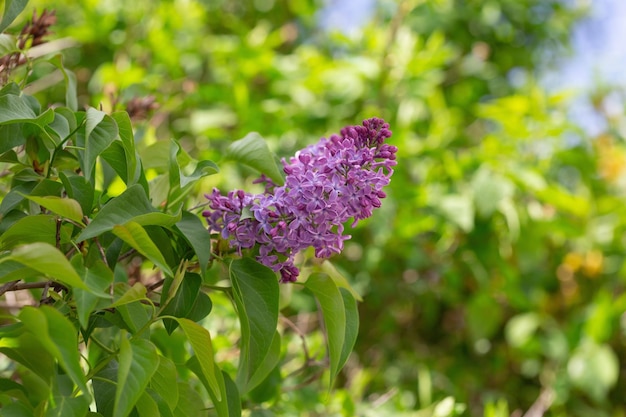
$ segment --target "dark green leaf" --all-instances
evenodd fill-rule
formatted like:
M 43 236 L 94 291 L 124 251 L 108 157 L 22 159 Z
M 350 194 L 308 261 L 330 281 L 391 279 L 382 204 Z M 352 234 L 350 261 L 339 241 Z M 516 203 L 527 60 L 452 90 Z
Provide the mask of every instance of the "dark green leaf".
M 87 180 L 91 181 L 93 169 L 95 165 L 96 159 L 111 143 L 117 137 L 118 133 L 117 125 L 112 117 L 103 112 L 90 107 L 86 113 L 85 140 L 86 141 L 84 163 L 83 171 Z
M 189 316 L 199 294 L 200 287 L 203 279 L 197 274 L 188 272 L 185 275 L 174 297 L 163 310 L 161 314 L 171 316 L 184 318 Z M 168 333 L 171 334 L 179 324 L 175 320 L 164 319 L 164 325 Z
M 18 124 L 14 124 L 0 125 L 0 153 L 4 153 L 18 146 L 25 145 L 26 139 L 22 132 L 22 124 Z
M 87 398 L 90 394 L 86 384 L 86 379 L 80 364 L 80 357 L 78 348 L 77 331 L 68 319 L 54 308 L 47 306 L 42 306 L 38 308 L 24 307 L 20 313 L 19 317 L 29 331 L 38 337 L 41 343 L 49 353 L 57 359 L 67 374 L 83 393 Z
M 90 401 L 87 397 L 83 396 L 74 397 L 58 396 L 54 396 L 54 406 L 48 409 L 44 417 L 84 417 L 88 409 Z
M 167 227 L 174 224 L 179 220 L 178 216 L 172 216 L 158 212 L 152 207 L 142 186 L 137 184 L 131 186 L 120 195 L 110 200 L 100 211 L 93 220 L 82 232 L 77 239 L 78 242 L 94 237 L 111 230 L 117 225 L 123 225 L 130 221 L 133 221 L 141 225 L 158 225 Z
M 245 394 L 249 389 L 248 384 L 261 365 L 268 354 L 277 328 L 279 304 L 279 286 L 275 273 L 268 268 L 249 258 L 242 258 L 232 262 L 230 268 L 230 276 L 233 288 L 233 293 L 242 329 L 240 361 L 237 378 L 238 385 Z
M 285 182 L 280 169 L 276 163 L 273 155 L 270 151 L 264 139 L 257 132 L 251 132 L 243 138 L 232 143 L 228 148 L 226 156 L 227 158 L 251 167 L 257 170 L 273 180 L 276 184 L 281 185 Z
M 106 295 L 105 291 L 109 285 L 113 283 L 113 273 L 101 260 L 87 268 L 80 268 L 76 267 L 76 263 L 82 263 L 82 257 L 78 256 L 71 261 L 77 271 L 81 274 L 86 285 L 94 290 L 93 292 L 83 290 L 79 288 L 74 289 L 77 316 L 82 327 L 86 329 L 89 323 L 89 317 L 99 302 L 102 298 L 102 294 Z
M 195 322 L 198 322 L 206 317 L 211 312 L 212 308 L 212 302 L 209 296 L 203 292 L 199 292 L 191 310 L 185 317 Z
M 280 360 L 281 350 L 281 336 L 276 330 L 267 354 L 260 365 L 250 379 L 248 383 L 248 389 L 252 390 L 265 381 L 278 364 Z
M 318 301 L 322 312 L 327 333 L 329 358 L 330 360 L 330 387 L 334 382 L 335 378 L 339 372 L 342 359 L 342 355 L 346 334 L 346 313 L 342 295 L 338 288 L 332 279 L 324 274 L 312 274 L 304 285 L 314 294 Z
M 117 175 L 121 178 L 124 183 L 128 184 L 128 169 L 125 150 L 122 143 L 119 141 L 113 141 L 108 148 L 102 152 L 101 156 L 113 169 Z
M 74 174 L 67 174 L 60 172 L 59 176 L 69 197 L 79 202 L 84 215 L 89 215 L 92 210 L 94 195 L 94 187 L 82 176 Z
M 31 123 L 43 128 L 54 120 L 54 111 L 49 109 L 40 115 L 36 114 L 31 107 L 27 96 L 3 95 L 5 96 L 0 96 L 0 124 L 10 124 L 24 122 Z
M 159 359 L 156 348 L 151 342 L 143 339 L 131 339 L 130 341 L 123 336 L 120 345 L 118 369 L 118 384 L 116 389 L 114 410 L 113 417 L 124 417 L 128 416 L 147 386 L 159 363 Z
M 343 301 L 345 312 L 346 321 L 345 332 L 345 336 L 340 358 L 337 366 L 339 370 L 343 368 L 349 357 L 353 349 L 357 339 L 359 327 L 359 317 L 357 303 L 350 291 L 344 288 L 339 288 Z
M 211 241 L 209 232 L 198 217 L 187 211 L 183 211 L 181 220 L 175 224 L 176 226 L 186 240 L 193 249 L 197 256 L 202 275 L 205 273 L 211 254 Z

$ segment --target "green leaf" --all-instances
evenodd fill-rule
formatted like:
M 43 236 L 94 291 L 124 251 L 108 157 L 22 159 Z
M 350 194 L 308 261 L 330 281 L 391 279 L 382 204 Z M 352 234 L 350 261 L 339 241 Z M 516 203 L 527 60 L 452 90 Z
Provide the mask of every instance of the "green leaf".
M 74 174 L 66 174 L 62 172 L 58 174 L 69 197 L 79 202 L 84 215 L 88 215 L 91 213 L 94 199 L 94 189 L 91 183 L 88 182 L 83 176 Z
M 76 75 L 71 71 L 66 69 L 63 64 L 63 57 L 61 54 L 57 54 L 52 58 L 48 61 L 59 69 L 63 75 L 65 80 L 66 89 L 66 93 L 65 97 L 66 101 L 66 106 L 73 111 L 77 111 L 78 107 L 77 92 L 77 84 Z
M 47 196 L 41 197 L 24 195 L 24 197 L 49 210 L 63 217 L 74 221 L 82 225 L 83 225 L 83 214 L 81 206 L 76 200 L 69 198 L 63 198 L 55 196 Z
M 223 377 L 223 373 L 220 372 L 216 379 L 219 389 L 215 391 L 202 369 L 201 364 L 197 356 L 192 356 L 186 363 L 187 368 L 195 374 L 206 389 L 213 403 L 214 407 L 217 412 L 218 417 L 229 417 L 228 400 L 226 390 L 226 388 Z M 217 394 L 221 395 L 221 398 L 218 398 Z
M 0 237 L 0 248 L 5 250 L 10 249 L 19 244 L 42 242 L 51 245 L 55 245 L 56 241 L 57 227 L 57 221 L 53 215 L 36 215 L 21 218 L 11 225 Z M 62 227 L 59 231 L 60 235 L 60 243 L 66 243 L 70 241 L 70 235 L 67 229 Z
M 198 360 L 202 376 L 207 380 L 209 392 L 213 394 L 218 402 L 222 402 L 222 391 L 219 387 L 224 385 L 219 383 L 221 379 L 221 372 L 214 361 L 213 347 L 210 334 L 205 328 L 194 322 L 188 319 L 181 318 L 176 319 L 184 332 Z
M 241 401 L 238 388 L 236 384 L 225 371 L 222 371 L 222 374 L 224 382 L 226 395 L 225 395 L 227 403 L 228 411 L 228 417 L 241 417 Z
M 140 396 L 136 404 L 136 409 L 139 417 L 160 417 L 160 414 L 158 406 L 156 402 L 147 391 L 143 391 Z
M 135 183 L 139 179 L 136 175 L 137 159 L 134 136 L 131 121 L 127 112 L 114 112 L 112 115 L 118 126 L 121 142 L 125 151 L 127 162 L 126 164 L 128 168 L 127 184 Z
M 100 235 L 105 232 L 110 231 L 117 225 L 123 225 L 131 221 L 143 225 L 158 225 L 166 227 L 173 225 L 178 221 L 180 216 L 173 216 L 158 212 L 152 207 L 142 186 L 138 184 L 129 187 L 120 195 L 112 199 L 105 205 L 102 208 L 92 221 L 81 233 L 77 238 L 78 242 Z
M 61 366 L 76 385 L 78 386 L 85 396 L 89 397 L 89 391 L 86 384 L 86 379 L 80 364 L 80 357 L 78 346 L 77 330 L 67 318 L 54 308 L 47 306 L 43 306 L 36 308 L 27 306 L 23 308 L 19 315 L 19 318 L 29 331 L 38 337 L 41 343 L 49 353 L 56 358 Z
M 85 151 L 83 172 L 87 180 L 91 181 L 94 167 L 98 156 L 105 150 L 118 135 L 118 130 L 117 125 L 112 117 L 103 112 L 90 107 L 86 113 L 85 140 Z
M 0 57 L 10 54 L 19 50 L 17 47 L 17 42 L 15 36 L 10 35 L 8 34 L 0 33 Z
M 205 417 L 207 414 L 205 405 L 202 399 L 194 388 L 187 382 L 178 382 L 178 389 L 180 396 L 177 406 L 173 413 L 174 416 L 197 417 Z
M 78 256 L 71 260 L 75 268 L 83 276 L 83 280 L 88 287 L 94 289 L 91 291 L 87 291 L 77 288 L 74 289 L 77 315 L 80 323 L 84 330 L 88 327 L 90 315 L 96 307 L 99 301 L 103 298 L 102 295 L 108 295 L 104 292 L 113 281 L 113 272 L 100 260 L 96 261 L 93 265 L 88 268 L 78 268 L 76 264 L 82 262 L 82 257 Z
M 159 359 L 156 348 L 151 342 L 143 339 L 133 339 L 129 340 L 123 336 L 120 345 L 116 393 L 113 417 L 124 417 L 128 416 L 146 388 L 159 363 Z
M 275 330 L 270 347 L 267 354 L 254 374 L 250 378 L 248 385 L 248 390 L 252 390 L 260 385 L 276 367 L 280 361 L 281 351 L 281 338 L 279 332 Z
M 24 9 L 29 1 L 27 0 L 5 0 L 4 5 L 4 9 L 1 22 L 0 20 L 0 32 L 3 32 L 15 19 Z
M 83 396 L 74 397 L 58 396 L 54 396 L 54 406 L 48 409 L 44 417 L 84 417 L 88 409 L 90 401 L 87 397 Z
M 2 139 L 0 142 L 0 153 L 4 154 L 5 152 L 10 150 L 18 146 L 25 145 L 26 139 L 22 131 L 23 124 L 8 124 L 6 125 L 0 125 L 0 136 Z
M 113 226 L 113 233 L 152 262 L 152 263 L 158 267 L 167 275 L 172 277 L 173 273 L 163 256 L 163 255 L 151 239 L 145 229 L 137 223 L 131 221 L 122 226 Z
M 162 315 L 166 315 L 183 318 L 188 316 L 194 305 L 199 294 L 202 278 L 197 274 L 188 272 L 185 275 L 174 297 L 162 311 Z M 179 324 L 175 320 L 164 319 L 164 325 L 168 333 L 171 334 Z
M 53 357 L 43 345 L 43 340 L 38 333 L 31 332 L 20 323 L 19 334 L 5 335 L 4 333 L 0 339 L 0 353 L 31 370 L 47 384 L 50 384 L 55 374 L 56 365 Z
M 106 308 L 114 308 L 137 301 L 146 298 L 147 289 L 141 282 L 137 282 L 129 289 L 120 297 L 114 302 Z
M 211 312 L 212 308 L 212 302 L 209 296 L 203 292 L 199 292 L 197 297 L 190 311 L 185 317 L 195 322 L 198 322 L 207 316 Z
M 119 141 L 113 141 L 100 155 L 113 169 L 117 175 L 121 178 L 124 183 L 128 184 L 128 168 L 127 164 L 126 153 L 123 144 Z
M 26 280 L 38 277 L 40 274 L 36 271 L 23 265 L 20 263 L 13 261 L 6 262 L 0 263 L 0 283 L 5 283 L 16 280 Z
M 179 399 L 178 386 L 172 383 L 177 380 L 178 375 L 175 364 L 171 360 L 163 356 L 159 355 L 159 364 L 150 382 L 151 387 L 167 404 L 171 411 L 174 411 Z
M 304 284 L 315 296 L 319 303 L 322 312 L 327 333 L 329 358 L 330 360 L 330 384 L 331 388 L 340 369 L 343 348 L 346 336 L 346 313 L 342 295 L 338 288 L 332 279 L 324 274 L 312 274 Z
M 51 109 L 46 110 L 43 114 L 37 115 L 31 107 L 27 96 L 23 95 L 19 96 L 13 95 L 0 96 L 0 124 L 11 124 L 23 122 L 31 123 L 43 128 L 54 120 L 54 111 Z
M 230 268 L 230 277 L 232 284 L 234 297 L 241 325 L 241 346 L 240 361 L 237 378 L 238 385 L 245 394 L 249 389 L 248 384 L 261 365 L 268 354 L 277 328 L 279 305 L 279 285 L 275 273 L 268 268 L 249 258 L 243 258 L 232 261 Z
M 358 336 L 359 324 L 359 317 L 357 303 L 351 292 L 343 288 L 339 288 L 343 301 L 345 312 L 346 323 L 345 328 L 345 336 L 340 358 L 337 366 L 340 371 L 347 361 L 354 347 Z
M 189 244 L 196 254 L 202 275 L 205 273 L 211 255 L 211 240 L 209 232 L 198 217 L 187 211 L 183 211 L 182 216 L 180 221 L 176 223 L 176 228 L 180 231 L 182 235 Z
M 275 161 L 273 154 L 269 149 L 264 139 L 257 132 L 251 132 L 243 138 L 231 143 L 227 150 L 226 158 L 233 160 L 253 168 L 264 174 L 273 180 L 276 184 L 280 185 L 284 184 L 284 179 L 281 171 Z
M 40 242 L 17 246 L 9 256 L 0 259 L 0 263 L 13 260 L 54 279 L 73 288 L 79 288 L 91 291 L 81 279 L 70 263 L 60 251 L 50 244 Z

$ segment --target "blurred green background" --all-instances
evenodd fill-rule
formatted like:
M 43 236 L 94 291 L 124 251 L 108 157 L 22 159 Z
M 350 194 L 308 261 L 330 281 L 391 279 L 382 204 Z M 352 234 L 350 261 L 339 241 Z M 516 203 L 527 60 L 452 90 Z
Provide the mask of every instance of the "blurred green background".
M 605 123 L 591 135 L 569 111 L 576 99 L 568 91 L 548 89 L 541 79 L 551 69 L 558 80 L 558 58 L 567 55 L 571 29 L 587 10 L 576 3 L 553 0 L 447 0 L 365 1 L 357 11 L 331 16 L 327 3 L 311 0 L 134 0 L 31 0 L 27 10 L 55 9 L 58 17 L 54 38 L 77 41 L 52 44 L 64 49 L 65 65 L 77 73 L 81 104 L 122 109 L 134 98 L 153 96 L 159 107 L 137 122 L 139 146 L 148 153 L 175 137 L 194 158 L 219 162 L 226 145 L 253 130 L 262 134 L 279 156 L 289 156 L 297 149 L 374 115 L 390 122 L 399 162 L 383 207 L 352 231 L 343 254 L 332 259 L 364 298 L 360 305 L 361 329 L 355 350 L 326 409 L 317 405 L 328 393 L 305 389 L 285 393 L 275 415 L 405 416 L 626 416 L 626 301 L 625 288 L 626 198 L 626 156 L 624 107 L 608 111 L 605 98 L 616 92 L 605 84 L 592 90 L 590 111 Z M 209 177 L 197 191 L 197 203 L 210 188 L 251 187 L 256 174 L 223 162 L 220 177 Z M 29 91 L 46 101 L 62 100 L 64 93 L 51 68 L 36 68 Z

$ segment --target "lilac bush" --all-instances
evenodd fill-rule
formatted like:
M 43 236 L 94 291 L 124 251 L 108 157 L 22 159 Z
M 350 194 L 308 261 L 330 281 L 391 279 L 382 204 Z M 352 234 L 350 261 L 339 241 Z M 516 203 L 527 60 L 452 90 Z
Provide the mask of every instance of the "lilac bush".
M 210 231 L 217 233 L 239 252 L 259 246 L 257 260 L 274 270 L 280 272 L 282 282 L 295 282 L 300 272 L 294 264 L 294 257 L 300 251 L 312 246 L 317 258 L 326 258 L 343 250 L 343 241 L 350 239 L 351 235 L 344 235 L 344 224 L 351 218 L 353 228 L 360 220 L 372 216 L 372 210 L 381 206 L 381 199 L 386 196 L 382 189 L 389 184 L 395 163 L 397 148 L 384 142 L 392 135 L 388 124 L 378 117 L 364 120 L 361 126 L 349 126 L 342 129 L 339 136 L 335 134 L 299 151 L 287 161 L 282 159 L 283 169 L 286 175 L 284 186 L 279 186 L 263 175 L 257 182 L 265 183 L 265 192 L 261 194 L 250 194 L 241 190 L 231 191 L 224 197 L 217 188 L 207 195 L 210 209 L 202 213 L 207 219 Z

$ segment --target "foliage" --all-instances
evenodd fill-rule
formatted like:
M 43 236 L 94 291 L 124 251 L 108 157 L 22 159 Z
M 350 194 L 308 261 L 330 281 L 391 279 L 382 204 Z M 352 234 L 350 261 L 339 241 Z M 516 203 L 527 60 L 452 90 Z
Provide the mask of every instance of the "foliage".
M 190 192 L 203 178 L 218 173 L 218 166 L 210 160 L 194 161 L 175 139 L 153 152 L 138 152 L 131 119 L 126 111 L 107 113 L 92 107 L 77 110 L 76 79 L 59 54 L 33 61 L 27 46 L 35 47 L 55 18 L 46 12 L 31 22 L 17 39 L 4 34 L 9 58 L 3 61 L 2 74 L 10 79 L 25 64 L 24 83 L 39 64 L 51 63 L 64 74 L 65 105 L 44 106 L 12 81 L 0 89 L 0 126 L 4 175 L 0 230 L 0 295 L 27 289 L 11 302 L 0 326 L 0 351 L 7 360 L 2 373 L 1 415 L 70 416 L 198 416 L 208 414 L 223 417 L 241 416 L 243 408 L 251 411 L 279 395 L 275 387 L 290 375 L 282 373 L 289 360 L 282 351 L 284 325 L 279 325 L 280 307 L 281 291 L 276 273 L 248 257 L 241 258 L 225 241 L 211 235 L 197 214 L 206 204 L 189 207 Z M 348 282 L 313 266 L 294 291 L 306 292 L 319 301 L 320 315 L 326 324 L 327 354 L 321 351 L 304 362 L 304 366 L 329 371 L 328 389 L 349 357 L 357 335 L 358 319 L 356 302 L 351 292 L 342 287 Z M 239 335 L 236 347 L 221 346 L 202 323 L 221 313 L 213 312 L 216 299 L 231 303 L 231 310 L 238 315 L 238 329 L 232 320 L 230 334 Z M 257 133 L 254 146 L 239 145 L 228 158 L 245 164 L 255 160 L 254 168 L 281 178 L 272 154 Z M 154 193 L 155 183 L 166 190 Z M 232 358 L 218 360 L 226 351 Z M 18 7 L 7 4 L 7 13 Z
M 83 305 L 101 311 L 101 299 L 89 291 L 110 282 L 127 286 L 113 296 L 124 314 L 105 312 L 107 319 L 117 320 L 107 328 L 95 327 L 96 341 L 113 339 L 117 368 L 105 367 L 99 389 L 116 398 L 109 382 L 130 371 L 134 358 L 148 367 L 152 354 L 139 337 L 125 343 L 113 329 L 124 327 L 129 336 L 145 323 L 126 323 L 133 314 L 151 310 L 135 300 L 156 295 L 146 284 L 145 294 L 135 279 L 153 275 L 149 266 L 159 263 L 180 279 L 179 264 L 172 259 L 190 259 L 199 277 L 172 281 L 164 292 L 175 294 L 167 307 L 189 306 L 185 299 L 201 288 L 211 300 L 211 313 L 201 322 L 209 330 L 216 363 L 228 376 L 223 377 L 224 390 L 255 381 L 255 375 L 237 369 L 235 344 L 251 352 L 260 346 L 278 356 L 279 368 L 258 367 L 269 375 L 262 386 L 244 395 L 244 409 L 252 415 L 407 416 L 519 416 L 532 407 L 546 409 L 544 416 L 622 416 L 625 360 L 623 234 L 626 220 L 621 210 L 624 202 L 624 137 L 622 112 L 610 113 L 602 106 L 609 90 L 598 90 L 593 99 L 608 128 L 600 137 L 591 137 L 568 118 L 571 95 L 550 93 L 535 80 L 547 58 L 560 51 L 571 24 L 581 13 L 558 0 L 459 1 L 379 1 L 372 22 L 354 34 L 320 31 L 320 5 L 310 0 L 124 2 L 33 1 L 31 7 L 55 7 L 59 23 L 54 28 L 65 66 L 76 70 L 77 107 L 60 114 L 69 121 L 81 105 L 104 109 L 119 130 L 110 149 L 95 159 L 97 196 L 87 182 L 70 176 L 54 185 L 58 197 L 68 187 L 68 197 L 79 202 L 83 214 L 131 190 L 134 197 L 148 189 L 149 202 L 119 221 L 100 222 L 98 234 L 87 236 L 85 259 L 98 258 L 95 237 L 104 248 L 111 242 L 98 237 L 100 232 L 127 248 L 141 246 L 142 267 L 125 258 L 127 268 L 117 268 L 101 283 L 97 278 L 106 267 L 69 263 L 89 288 L 82 290 Z M 201 195 L 217 185 L 222 189 L 254 188 L 255 169 L 229 163 L 228 146 L 252 131 L 258 131 L 277 155 L 288 155 L 341 126 L 377 115 L 390 122 L 399 163 L 381 212 L 352 231 L 343 256 L 333 258 L 333 264 L 306 264 L 302 277 L 310 276 L 310 292 L 300 291 L 300 286 L 278 286 L 280 347 L 270 333 L 256 342 L 250 329 L 271 327 L 270 323 L 255 323 L 259 307 L 253 292 L 229 297 L 210 286 L 239 279 L 220 268 L 221 261 L 201 260 L 200 222 L 190 208 L 205 201 Z M 165 396 L 162 403 L 153 399 L 162 415 L 167 406 L 219 403 L 220 373 L 206 370 L 215 380 L 206 379 L 198 361 L 189 362 L 188 330 L 197 315 L 180 309 L 179 319 L 165 319 L 148 327 L 160 360 L 153 375 L 140 371 L 136 388 L 147 380 L 148 392 Z M 356 307 L 343 289 L 350 282 L 350 294 L 363 300 L 357 307 L 361 324 L 353 353 L 337 376 L 334 391 L 318 378 L 326 340 L 316 329 L 323 323 L 328 334 L 341 334 L 333 322 L 318 319 L 312 294 L 334 294 L 330 300 L 319 299 L 321 312 L 340 302 L 352 312 L 346 315 L 345 337 L 353 334 Z M 73 77 L 59 69 L 59 61 L 13 70 L 28 92 L 42 103 L 62 103 L 71 108 L 64 86 L 72 86 Z M 49 389 L 39 383 L 40 376 L 19 365 L 31 399 L 44 401 L 53 390 L 79 384 L 52 348 L 36 369 L 53 373 L 62 382 Z M 47 244 L 56 247 L 56 214 L 28 216 L 31 241 L 20 241 L 22 233 L 1 236 L 9 247 L 39 243 L 47 230 Z M 3 197 L 18 209 L 54 211 L 47 196 L 25 186 L 17 191 L 31 197 L 27 202 L 18 194 Z M 57 110 L 30 113 L 28 132 L 39 138 L 42 125 L 53 141 Z M 203 161 L 216 160 L 221 172 L 207 170 L 187 189 L 169 183 L 176 169 L 193 178 L 194 168 Z M 77 210 L 65 207 L 59 246 L 67 248 L 82 226 L 73 217 Z M 33 181 L 27 174 L 5 176 L 4 193 Z M 345 359 L 337 338 L 328 348 L 335 352 L 328 365 L 338 368 Z M 51 309 L 26 314 L 20 321 L 48 323 Z M 120 132 L 134 131 L 134 169 Z M 10 254 L 16 275 L 34 267 L 21 268 L 18 259 L 31 263 L 26 251 Z M 91 163 L 59 152 L 56 167 Z M 146 395 L 137 399 L 137 413 L 148 413 L 155 409 Z M 27 346 L 35 342 L 25 323 L 23 333 L 13 338 Z M 25 147 L 30 158 L 46 161 L 44 148 Z M 127 108 L 133 112 L 133 130 L 117 111 Z M 79 362 L 81 368 L 109 353 L 94 353 Z M 23 390 L 10 382 L 4 390 L 24 398 Z M 80 397 L 55 404 L 79 408 Z M 241 316 L 246 298 L 255 313 Z M 89 314 L 75 317 L 74 323 L 89 322 Z M 177 239 L 171 252 L 161 242 Z M 338 289 L 326 290 L 330 276 Z M 164 382 L 177 378 L 179 390 Z M 7 376 L 18 361 L 7 362 Z

